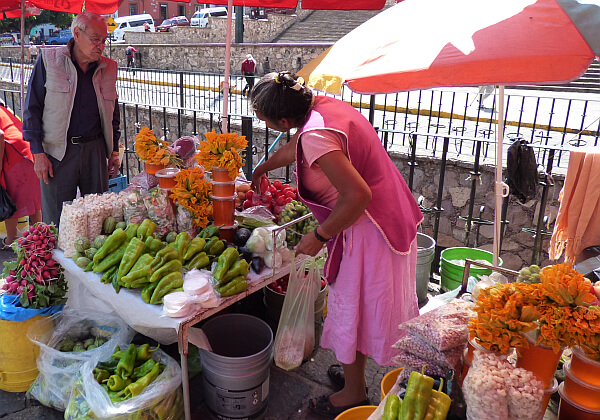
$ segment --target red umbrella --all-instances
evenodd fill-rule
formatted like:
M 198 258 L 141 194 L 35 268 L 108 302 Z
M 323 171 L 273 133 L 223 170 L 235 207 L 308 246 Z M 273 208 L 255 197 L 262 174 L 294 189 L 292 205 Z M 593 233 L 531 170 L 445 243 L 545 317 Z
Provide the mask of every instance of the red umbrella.
M 496 209 L 500 208 L 502 193 L 503 85 L 566 83 L 581 76 L 600 52 L 600 0 L 405 0 L 374 17 L 348 34 L 299 72 L 312 87 L 338 93 L 344 81 L 354 92 L 366 94 L 385 93 L 445 86 L 467 86 L 500 85 L 496 156 Z M 497 263 L 499 248 L 500 212 L 496 211 L 494 242 L 494 263 Z

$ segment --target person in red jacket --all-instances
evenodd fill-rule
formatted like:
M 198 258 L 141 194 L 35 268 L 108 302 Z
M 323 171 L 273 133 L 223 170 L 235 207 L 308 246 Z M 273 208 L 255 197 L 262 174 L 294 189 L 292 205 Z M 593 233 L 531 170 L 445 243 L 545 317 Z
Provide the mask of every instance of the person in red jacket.
M 11 218 L 4 221 L 7 234 L 0 245 L 0 249 L 5 250 L 11 249 L 9 245 L 18 237 L 17 229 L 18 219 L 29 215 L 29 225 L 42 221 L 42 209 L 40 183 L 34 171 L 33 157 L 31 153 L 29 143 L 23 140 L 21 120 L 6 108 L 4 102 L 0 101 L 0 182 L 17 207 L 17 211 Z
M 242 74 L 244 75 L 247 83 L 247 85 L 243 88 L 242 93 L 243 96 L 250 93 L 254 85 L 254 76 L 255 72 L 256 62 L 251 54 L 247 54 L 246 59 L 242 62 L 241 69 Z
M 128 45 L 125 51 L 127 62 L 127 67 L 129 70 L 130 66 L 133 70 L 133 74 L 135 75 L 135 62 L 134 53 L 138 52 L 132 45 Z

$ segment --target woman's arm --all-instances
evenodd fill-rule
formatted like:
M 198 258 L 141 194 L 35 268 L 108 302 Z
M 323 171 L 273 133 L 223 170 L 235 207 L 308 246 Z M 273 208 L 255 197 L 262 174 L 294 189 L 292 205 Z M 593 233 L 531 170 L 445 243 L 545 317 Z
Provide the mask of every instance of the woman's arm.
M 295 162 L 295 153 L 298 136 L 298 132 L 296 132 L 288 143 L 281 147 L 268 159 L 254 169 L 252 176 L 252 188 L 259 194 L 261 194 L 260 187 L 260 179 L 265 176 L 266 173 L 281 167 L 287 166 Z
M 316 160 L 327 177 L 339 193 L 338 199 L 330 215 L 317 229 L 317 233 L 325 239 L 329 239 L 354 224 L 364 212 L 372 198 L 371 189 L 352 165 L 344 153 L 338 150 L 327 153 Z M 316 255 L 322 247 L 323 243 L 313 234 L 304 235 L 296 248 L 297 252 L 309 255 Z

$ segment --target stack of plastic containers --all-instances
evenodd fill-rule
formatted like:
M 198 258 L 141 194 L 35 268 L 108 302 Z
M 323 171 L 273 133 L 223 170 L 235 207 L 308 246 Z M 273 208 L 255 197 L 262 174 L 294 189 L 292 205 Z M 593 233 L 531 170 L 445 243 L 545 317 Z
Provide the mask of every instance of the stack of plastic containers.
M 212 179 L 213 189 L 212 193 L 213 209 L 213 213 L 214 225 L 221 226 L 220 230 L 220 239 L 227 239 L 230 243 L 233 239 L 237 225 L 235 221 L 235 180 L 232 180 L 227 169 L 213 167 L 212 172 Z
M 572 359 L 564 364 L 563 368 L 565 375 L 565 380 L 559 387 L 559 391 L 561 399 L 558 415 L 559 420 L 577 419 L 578 420 L 596 420 L 600 419 L 600 362 L 588 358 L 580 347 L 572 347 Z

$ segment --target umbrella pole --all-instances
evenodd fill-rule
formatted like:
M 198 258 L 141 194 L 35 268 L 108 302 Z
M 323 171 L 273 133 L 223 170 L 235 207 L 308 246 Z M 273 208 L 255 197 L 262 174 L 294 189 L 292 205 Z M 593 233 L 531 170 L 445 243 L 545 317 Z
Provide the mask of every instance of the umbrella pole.
M 223 87 L 223 97 L 222 128 L 222 133 L 227 133 L 227 128 L 229 93 L 229 82 L 230 70 L 231 54 L 232 32 L 232 14 L 233 8 L 232 6 L 233 0 L 228 0 L 228 9 L 227 22 L 226 39 L 225 62 L 225 71 Z
M 499 86 L 498 93 L 496 97 L 497 101 L 497 108 L 498 115 L 497 119 L 496 142 L 495 171 L 495 200 L 493 250 L 493 265 L 498 266 L 500 250 L 499 243 L 501 227 L 501 212 L 503 192 L 502 171 L 502 165 L 504 129 L 504 86 Z
M 23 118 L 24 108 L 24 56 L 24 43 L 25 21 L 25 0 L 21 0 L 21 10 L 20 33 L 21 43 L 20 76 L 20 97 L 21 115 Z

